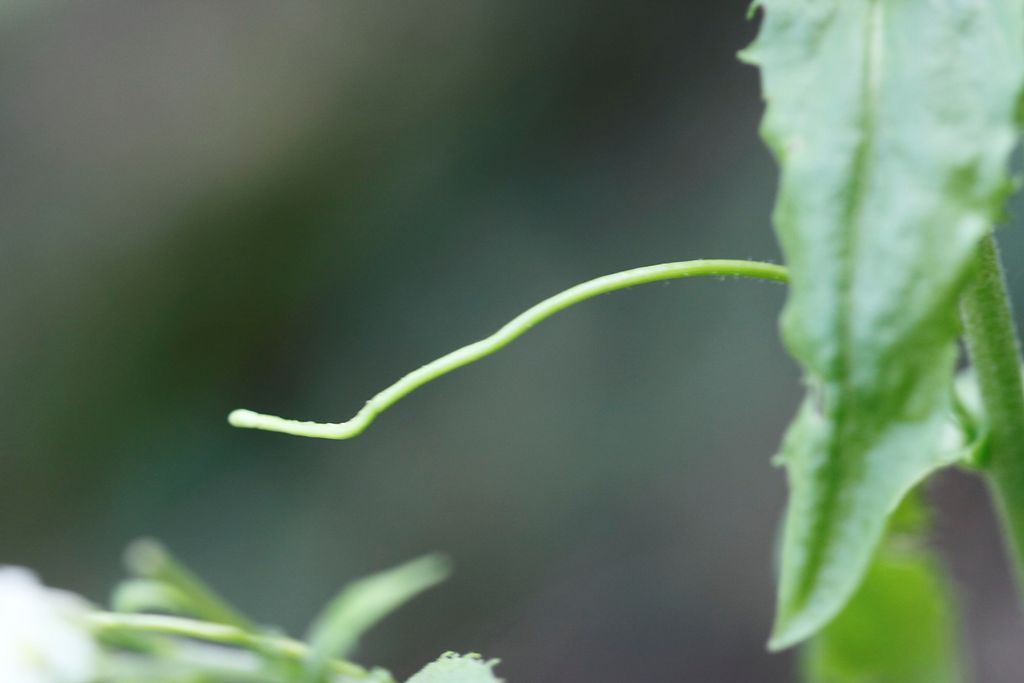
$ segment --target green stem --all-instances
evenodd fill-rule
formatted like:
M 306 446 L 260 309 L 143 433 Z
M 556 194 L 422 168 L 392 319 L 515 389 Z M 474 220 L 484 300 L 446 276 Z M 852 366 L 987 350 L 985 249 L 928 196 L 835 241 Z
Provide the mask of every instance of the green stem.
M 788 273 L 784 267 L 775 264 L 738 260 L 695 260 L 649 266 L 603 276 L 575 286 L 543 301 L 514 318 L 489 337 L 458 349 L 408 374 L 370 399 L 352 419 L 339 423 L 321 423 L 292 420 L 238 409 L 228 416 L 232 426 L 279 432 L 302 436 L 331 439 L 347 439 L 362 433 L 378 415 L 417 388 L 449 372 L 478 360 L 499 350 L 546 318 L 575 304 L 606 293 L 646 283 L 700 276 L 734 276 L 786 282 Z
M 299 663 L 306 661 L 310 648 L 305 644 L 288 637 L 258 634 L 230 625 L 162 615 L 142 615 L 107 612 L 95 612 L 89 615 L 89 624 L 96 636 L 155 634 L 180 637 L 242 648 L 261 654 L 271 654 Z M 384 683 L 391 681 L 352 662 L 334 659 L 329 663 L 329 670 L 336 674 L 356 679 L 370 679 Z
M 988 478 L 1010 551 L 1013 557 L 1019 586 L 1024 589 L 1024 384 L 1021 373 L 1019 346 L 1009 298 L 995 241 L 989 236 L 979 247 L 976 274 L 961 298 L 961 309 L 968 349 L 977 377 L 983 405 L 989 424 Z

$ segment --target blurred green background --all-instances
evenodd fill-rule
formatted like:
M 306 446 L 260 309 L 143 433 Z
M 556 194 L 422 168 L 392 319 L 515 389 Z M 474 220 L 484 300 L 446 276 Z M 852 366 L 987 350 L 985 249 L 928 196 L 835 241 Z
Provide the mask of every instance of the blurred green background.
M 505 660 L 500 671 L 514 683 L 657 681 L 792 681 L 794 659 L 763 652 L 772 612 L 774 532 L 784 502 L 783 474 L 768 463 L 801 393 L 798 372 L 781 347 L 775 326 L 785 289 L 764 283 L 697 281 L 647 286 L 587 303 L 548 322 L 500 354 L 418 391 L 351 442 L 322 442 L 229 429 L 224 416 L 238 406 L 321 421 L 345 419 L 372 394 L 417 365 L 486 334 L 537 300 L 584 279 L 637 265 L 702 257 L 780 259 L 769 224 L 776 170 L 755 131 L 761 110 L 756 72 L 734 58 L 756 31 L 743 2 L 542 2 L 531 0 L 104 2 L 5 3 L 0 24 L 0 562 L 32 566 L 48 581 L 102 601 L 118 576 L 121 548 L 139 535 L 154 535 L 258 619 L 298 633 L 342 581 L 436 549 L 456 559 L 455 578 L 397 615 L 367 639 L 358 659 L 407 675 L 444 650 L 474 650 Z M 982 488 L 962 475 L 948 474 L 937 484 L 938 542 L 951 555 L 979 681 L 1020 681 L 1024 634 Z M 1018 302 L 1024 301 L 1024 238 L 1012 227 L 1002 235 Z

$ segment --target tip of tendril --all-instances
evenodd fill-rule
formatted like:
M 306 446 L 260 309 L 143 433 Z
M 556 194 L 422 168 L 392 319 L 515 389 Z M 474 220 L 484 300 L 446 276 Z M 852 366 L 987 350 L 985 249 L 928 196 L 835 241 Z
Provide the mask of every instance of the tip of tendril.
M 242 428 L 254 428 L 257 424 L 259 420 L 259 414 L 249 410 L 241 409 L 236 409 L 229 414 L 228 421 L 232 426 Z

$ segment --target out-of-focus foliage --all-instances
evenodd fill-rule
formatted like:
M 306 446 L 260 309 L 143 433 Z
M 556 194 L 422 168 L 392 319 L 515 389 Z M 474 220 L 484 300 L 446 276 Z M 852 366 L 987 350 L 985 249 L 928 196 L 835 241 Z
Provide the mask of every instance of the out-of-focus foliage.
M 907 498 L 894 516 L 887 537 L 877 552 L 859 588 L 839 616 L 810 641 L 803 656 L 805 680 L 809 683 L 957 683 L 965 680 L 958 641 L 959 624 L 948 577 L 934 553 L 926 545 L 926 512 L 920 499 L 913 497 Z
M 142 680 L 158 683 L 242 681 L 261 683 L 396 683 L 385 668 L 366 669 L 346 659 L 365 632 L 411 599 L 447 578 L 448 562 L 437 556 L 427 556 L 349 583 L 333 598 L 314 622 L 305 642 L 291 639 L 275 628 L 257 625 L 216 594 L 163 547 L 152 541 L 135 542 L 126 555 L 129 570 L 133 575 L 116 589 L 112 612 L 94 611 L 78 620 L 88 623 L 92 631 L 88 637 L 82 627 L 72 634 L 93 647 L 89 670 L 69 678 L 44 683 L 132 683 Z M 461 683 L 484 678 L 466 678 L 475 668 L 489 672 L 494 663 L 468 657 L 462 664 L 447 656 L 423 675 L 440 683 Z M 45 618 L 51 600 L 32 599 L 29 608 L 19 612 L 22 619 L 40 612 Z M 47 640 L 45 634 L 36 638 L 42 647 L 61 648 L 60 638 Z M 4 683 L 32 683 L 35 679 L 16 676 Z M 104 645 L 102 652 L 97 653 L 96 643 Z
M 932 554 L 919 547 L 900 547 L 899 540 L 883 544 L 856 593 L 842 612 L 809 645 L 806 677 L 810 683 L 868 683 L 876 681 L 891 683 L 956 683 L 963 680 L 959 664 L 955 622 L 949 609 L 950 589 Z
M 323 677 L 332 659 L 348 657 L 363 634 L 382 619 L 419 594 L 443 581 L 449 574 L 448 562 L 437 556 L 426 556 L 397 567 L 365 577 L 346 586 L 327 606 L 311 627 L 308 639 L 311 650 L 305 666 L 306 681 L 314 683 Z

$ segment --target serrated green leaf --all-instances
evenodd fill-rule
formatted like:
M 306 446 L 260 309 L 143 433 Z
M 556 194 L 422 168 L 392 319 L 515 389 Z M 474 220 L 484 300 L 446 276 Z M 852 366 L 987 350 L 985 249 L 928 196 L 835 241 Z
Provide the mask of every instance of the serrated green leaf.
M 436 661 L 429 664 L 407 681 L 407 683 L 503 683 L 501 679 L 496 678 L 493 672 L 493 667 L 499 662 L 495 660 L 483 660 L 478 654 L 469 654 L 462 656 L 452 652 L 447 652 Z
M 1016 140 L 1015 120 L 1024 69 L 1024 7 L 1021 0 L 762 0 L 764 17 L 758 40 L 743 56 L 760 67 L 768 107 L 761 131 L 781 165 L 781 186 L 774 219 L 790 271 L 791 289 L 782 322 L 785 343 L 804 368 L 810 392 L 782 447 L 791 493 L 785 524 L 778 611 L 770 646 L 777 650 L 800 642 L 833 619 L 855 592 L 885 529 L 887 516 L 912 485 L 951 459 L 938 445 L 948 412 L 958 330 L 956 304 L 979 240 L 990 230 L 1008 186 L 1007 159 Z
M 310 654 L 305 664 L 305 681 L 315 681 L 321 678 L 332 658 L 346 656 L 365 632 L 393 611 L 419 594 L 445 580 L 450 572 L 450 563 L 440 555 L 432 554 L 411 561 L 393 568 L 376 573 L 348 584 L 331 601 L 312 625 L 309 636 Z
M 808 644 L 803 656 L 804 679 L 809 683 L 960 683 L 964 679 L 958 643 L 957 617 L 951 585 L 937 558 L 915 537 L 897 531 L 881 547 L 860 587 L 844 610 Z

